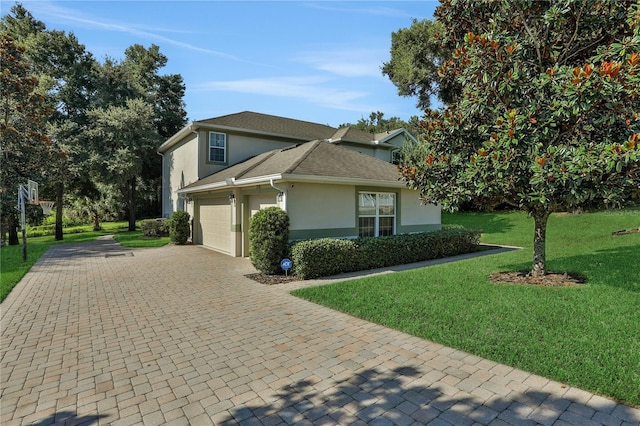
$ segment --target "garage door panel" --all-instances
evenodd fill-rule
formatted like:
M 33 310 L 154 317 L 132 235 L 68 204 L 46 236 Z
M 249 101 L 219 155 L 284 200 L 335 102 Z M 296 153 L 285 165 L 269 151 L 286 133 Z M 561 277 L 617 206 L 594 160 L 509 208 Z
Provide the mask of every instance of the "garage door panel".
M 202 244 L 220 251 L 230 252 L 231 246 L 231 207 L 227 199 L 213 199 L 211 200 L 201 200 L 199 210 L 199 218 L 202 235 Z

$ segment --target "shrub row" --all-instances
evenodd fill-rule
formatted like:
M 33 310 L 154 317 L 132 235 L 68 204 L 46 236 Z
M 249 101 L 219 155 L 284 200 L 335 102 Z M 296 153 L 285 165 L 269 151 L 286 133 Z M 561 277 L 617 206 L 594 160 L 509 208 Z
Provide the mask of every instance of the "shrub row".
M 307 240 L 294 243 L 291 248 L 291 259 L 293 263 L 294 272 L 300 279 L 308 279 L 348 272 L 378 268 L 446 257 L 476 251 L 480 236 L 480 232 L 458 228 L 448 228 L 437 231 L 414 234 L 406 234 L 383 237 L 370 237 L 351 240 L 341 240 L 325 238 L 314 240 Z
M 144 237 L 164 237 L 169 236 L 169 230 L 168 221 L 165 219 L 149 219 L 141 221 L 141 227 L 142 233 Z

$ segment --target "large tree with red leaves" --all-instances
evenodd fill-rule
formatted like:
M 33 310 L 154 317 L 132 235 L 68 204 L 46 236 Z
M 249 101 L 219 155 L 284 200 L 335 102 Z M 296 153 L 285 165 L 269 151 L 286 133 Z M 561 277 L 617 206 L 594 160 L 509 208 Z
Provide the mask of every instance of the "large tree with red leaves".
M 419 143 L 407 145 L 400 169 L 408 185 L 420 191 L 424 200 L 454 209 L 462 203 L 471 201 L 488 208 L 503 202 L 521 209 L 532 215 L 535 224 L 532 275 L 539 276 L 546 274 L 545 240 L 547 219 L 552 212 L 588 205 L 619 206 L 640 193 L 640 7 L 637 2 L 590 0 L 532 1 L 442 1 L 436 12 L 436 19 L 444 25 L 444 32 L 437 37 L 454 53 L 437 72 L 444 83 L 462 90 L 445 109 L 426 112 L 422 125 L 423 132 Z

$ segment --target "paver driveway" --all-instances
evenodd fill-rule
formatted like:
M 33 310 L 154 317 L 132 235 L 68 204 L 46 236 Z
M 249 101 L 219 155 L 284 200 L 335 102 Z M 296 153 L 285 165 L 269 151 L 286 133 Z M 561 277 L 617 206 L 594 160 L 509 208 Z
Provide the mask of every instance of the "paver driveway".
M 602 397 L 373 324 L 292 297 L 286 291 L 296 285 L 263 286 L 243 276 L 254 271 L 247 259 L 235 259 L 193 246 L 137 250 L 124 249 L 108 238 L 93 243 L 53 246 L 2 304 L 2 378 L 1 421 L 4 426 L 19 424 L 266 424 L 450 424 L 459 425 L 482 424 L 640 424 L 640 410 L 620 405 Z

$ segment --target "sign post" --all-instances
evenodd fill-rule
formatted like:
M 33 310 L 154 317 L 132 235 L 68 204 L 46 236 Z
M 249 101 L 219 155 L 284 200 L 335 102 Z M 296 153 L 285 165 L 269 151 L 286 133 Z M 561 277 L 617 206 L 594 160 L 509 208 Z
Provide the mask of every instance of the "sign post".
M 21 228 L 23 244 L 22 251 L 23 257 L 23 261 L 27 261 L 27 247 L 26 228 L 25 205 L 25 198 L 29 199 L 30 194 L 28 190 L 21 184 L 18 191 L 18 208 L 21 213 Z

